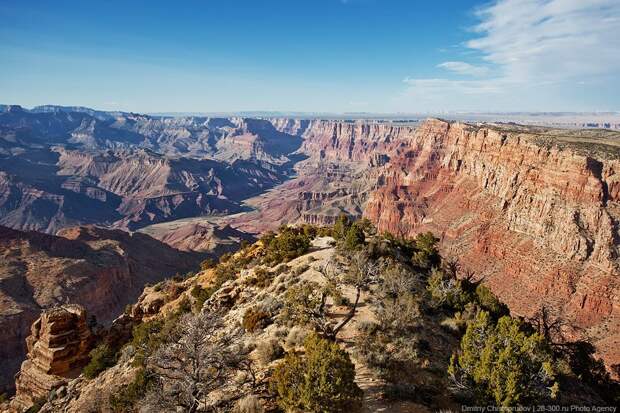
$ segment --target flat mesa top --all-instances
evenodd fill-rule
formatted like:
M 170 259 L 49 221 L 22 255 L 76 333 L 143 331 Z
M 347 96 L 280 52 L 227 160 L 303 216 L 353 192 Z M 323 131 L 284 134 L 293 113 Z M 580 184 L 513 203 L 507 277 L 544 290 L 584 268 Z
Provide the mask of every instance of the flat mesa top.
M 569 149 L 579 154 L 590 156 L 601 159 L 620 159 L 620 131 L 605 129 L 569 129 L 548 127 L 511 124 L 484 124 L 485 127 L 516 136 L 525 138 L 540 146 L 549 147 L 555 146 L 561 149 Z

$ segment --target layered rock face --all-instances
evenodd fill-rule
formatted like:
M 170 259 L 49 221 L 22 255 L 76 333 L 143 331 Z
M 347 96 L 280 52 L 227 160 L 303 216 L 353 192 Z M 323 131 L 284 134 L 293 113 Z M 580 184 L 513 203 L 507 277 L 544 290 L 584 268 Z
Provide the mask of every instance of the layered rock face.
M 406 127 L 396 126 L 390 123 L 346 122 L 328 121 L 313 120 L 304 134 L 304 142 L 300 150 L 311 156 L 330 161 L 354 161 L 366 163 L 372 160 L 378 155 L 384 156 L 400 144 L 413 129 L 412 127 Z
M 531 316 L 543 306 L 565 322 L 565 333 L 572 338 L 590 338 L 609 366 L 620 362 L 620 294 L 618 249 L 620 208 L 618 190 L 620 164 L 617 143 L 612 140 L 578 139 L 553 132 L 541 135 L 530 130 L 515 130 L 509 127 L 483 127 L 433 120 L 425 123 L 407 138 L 407 143 L 383 169 L 377 191 L 373 192 L 363 213 L 377 224 L 378 229 L 410 236 L 429 229 L 442 238 L 444 254 L 458 258 L 462 265 L 476 272 L 517 315 Z
M 197 268 L 202 256 L 198 254 L 180 252 L 144 234 L 130 234 L 117 230 L 109 230 L 93 227 L 83 227 L 64 230 L 59 236 L 30 232 L 23 232 L 0 227 L 0 330 L 0 388 L 3 392 L 10 389 L 13 383 L 13 377 L 26 353 L 25 340 L 32 322 L 38 317 L 41 310 L 68 303 L 82 304 L 101 323 L 108 323 L 122 312 L 127 304 L 133 303 L 147 283 L 154 283 L 178 273 L 184 273 Z
M 17 412 L 27 410 L 39 399 L 46 398 L 51 390 L 57 389 L 67 383 L 69 379 L 76 377 L 89 359 L 89 352 L 93 343 L 93 337 L 87 324 L 86 313 L 83 307 L 76 305 L 67 305 L 58 307 L 43 312 L 40 318 L 33 323 L 30 336 L 26 339 L 28 350 L 27 360 L 23 362 L 20 370 L 16 377 L 16 394 L 11 403 L 11 410 Z

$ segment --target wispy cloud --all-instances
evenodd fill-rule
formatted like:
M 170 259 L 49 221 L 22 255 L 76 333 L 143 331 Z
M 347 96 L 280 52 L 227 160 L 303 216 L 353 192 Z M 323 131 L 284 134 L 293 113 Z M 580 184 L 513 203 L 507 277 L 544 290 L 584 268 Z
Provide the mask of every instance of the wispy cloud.
M 437 65 L 438 68 L 442 68 L 450 71 L 460 75 L 483 76 L 489 73 L 489 68 L 484 66 L 479 66 L 473 65 L 469 63 L 460 61 L 448 61 Z
M 462 46 L 460 52 L 473 52 L 482 64 L 476 64 L 460 61 L 446 61 L 436 66 L 464 79 L 441 77 L 430 79 L 412 77 L 404 79 L 408 95 L 424 99 L 448 97 L 454 100 L 457 95 L 506 94 L 524 88 L 537 88 L 542 93 L 553 88 L 611 76 L 617 78 L 620 71 L 620 2 L 616 0 L 499 0 L 476 11 L 479 22 L 472 30 L 474 37 Z

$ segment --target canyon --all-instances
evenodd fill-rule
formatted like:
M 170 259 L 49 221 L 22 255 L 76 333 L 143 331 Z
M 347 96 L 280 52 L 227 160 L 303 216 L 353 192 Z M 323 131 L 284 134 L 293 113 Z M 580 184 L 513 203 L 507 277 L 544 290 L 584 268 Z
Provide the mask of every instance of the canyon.
M 303 146 L 310 158 L 306 161 L 306 172 L 254 201 L 259 211 L 233 219 L 233 224 L 249 230 L 265 230 L 264 222 L 279 221 L 332 224 L 340 212 L 370 219 L 380 232 L 386 231 L 404 236 L 430 231 L 440 238 L 442 255 L 455 261 L 477 279 L 482 279 L 515 314 L 531 319 L 544 311 L 560 323 L 565 340 L 585 339 L 593 342 L 608 367 L 616 371 L 620 362 L 620 297 L 618 245 L 620 170 L 620 134 L 605 130 L 568 130 L 500 124 L 468 124 L 435 119 L 426 121 L 418 127 L 384 124 L 321 122 L 308 128 Z
M 89 312 L 90 322 L 107 324 L 124 311 L 126 305 L 133 303 L 141 293 L 145 285 L 196 269 L 203 256 L 199 254 L 179 251 L 144 234 L 129 234 L 125 232 L 94 227 L 77 227 L 64 229 L 56 236 L 35 232 L 23 232 L 0 226 L 0 327 L 3 333 L 0 339 L 0 386 L 3 392 L 12 388 L 13 378 L 26 354 L 26 339 L 32 324 L 43 310 L 70 303 L 81 304 Z
M 618 257 L 620 206 L 620 133 L 608 130 L 577 130 L 499 123 L 467 123 L 430 119 L 415 125 L 405 122 L 184 117 L 176 118 L 92 111 L 81 108 L 42 107 L 29 110 L 9 105 L 0 112 L 0 223 L 15 230 L 3 229 L 2 257 L 18 256 L 2 273 L 2 306 L 11 334 L 6 354 L 25 356 L 24 338 L 42 308 L 68 302 L 82 304 L 102 322 L 109 322 L 139 295 L 145 283 L 197 268 L 199 260 L 193 251 L 223 253 L 234 249 L 235 245 L 284 224 L 332 225 L 340 214 L 369 219 L 377 229 L 408 237 L 429 230 L 439 237 L 442 255 L 488 286 L 518 317 L 533 318 L 543 309 L 562 325 L 561 332 L 567 340 L 589 340 L 611 372 L 620 364 L 620 261 Z M 107 283 L 101 308 L 91 303 L 100 283 Z M 152 248 L 160 252 L 157 263 L 145 259 Z M 87 223 L 111 228 L 69 229 Z M 18 299 L 6 291 L 30 292 Z M 130 291 L 125 291 L 128 279 L 134 279 Z M 127 249 L 136 242 L 142 246 L 133 250 Z M 89 264 L 106 260 L 91 270 Z

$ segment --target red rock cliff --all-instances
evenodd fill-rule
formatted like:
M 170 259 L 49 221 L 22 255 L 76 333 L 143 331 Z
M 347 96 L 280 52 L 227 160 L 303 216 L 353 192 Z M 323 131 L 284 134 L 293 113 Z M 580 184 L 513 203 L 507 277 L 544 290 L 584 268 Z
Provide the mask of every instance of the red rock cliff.
M 443 255 L 457 257 L 463 266 L 476 272 L 517 315 L 531 316 L 544 305 L 567 323 L 566 333 L 573 338 L 586 337 L 592 340 L 608 365 L 620 363 L 620 304 L 618 245 L 620 241 L 618 226 L 620 211 L 620 140 L 614 132 L 594 131 L 574 131 L 505 125 L 470 125 L 429 119 L 418 127 L 386 123 L 353 123 L 313 121 L 305 132 L 302 149 L 310 156 L 328 162 L 364 163 L 369 166 L 366 176 L 368 181 L 364 215 L 376 223 L 378 229 L 409 236 L 428 229 L 442 238 Z
M 485 281 L 516 314 L 530 316 L 545 304 L 568 323 L 567 333 L 574 337 L 590 337 L 609 365 L 620 363 L 620 304 L 618 245 L 618 221 L 620 209 L 618 188 L 620 165 L 615 144 L 583 140 L 573 141 L 570 136 L 551 136 L 503 127 L 481 127 L 430 119 L 407 138 L 407 143 L 382 171 L 379 188 L 371 194 L 364 213 L 381 229 L 408 236 L 429 229 L 441 237 L 444 253 L 459 258 L 463 265 L 485 277 Z

